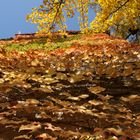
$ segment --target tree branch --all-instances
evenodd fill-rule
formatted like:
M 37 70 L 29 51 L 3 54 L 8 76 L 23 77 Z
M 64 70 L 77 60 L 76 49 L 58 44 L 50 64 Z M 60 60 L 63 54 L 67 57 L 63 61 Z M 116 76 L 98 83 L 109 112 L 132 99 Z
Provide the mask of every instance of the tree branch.
M 108 15 L 104 21 L 108 19 L 110 16 L 111 15 L 118 11 L 119 10 L 129 2 L 129 0 L 127 0 L 115 10 L 113 11 Z

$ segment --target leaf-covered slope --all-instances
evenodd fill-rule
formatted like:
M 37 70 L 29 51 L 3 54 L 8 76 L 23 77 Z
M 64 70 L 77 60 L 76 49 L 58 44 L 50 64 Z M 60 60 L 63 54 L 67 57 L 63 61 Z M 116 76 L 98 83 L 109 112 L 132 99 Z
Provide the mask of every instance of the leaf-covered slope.
M 26 52 L 8 52 L 2 49 L 0 52 L 0 128 L 0 137 L 6 140 L 13 139 L 17 140 L 22 139 L 35 139 L 40 140 L 47 139 L 58 139 L 62 140 L 73 139 L 92 139 L 107 140 L 111 138 L 118 139 L 130 139 L 135 140 L 140 137 L 140 57 L 140 46 L 127 42 L 127 41 L 110 37 L 104 34 L 88 36 L 83 36 L 69 48 L 65 49 L 57 49 L 54 51 L 30 50 Z

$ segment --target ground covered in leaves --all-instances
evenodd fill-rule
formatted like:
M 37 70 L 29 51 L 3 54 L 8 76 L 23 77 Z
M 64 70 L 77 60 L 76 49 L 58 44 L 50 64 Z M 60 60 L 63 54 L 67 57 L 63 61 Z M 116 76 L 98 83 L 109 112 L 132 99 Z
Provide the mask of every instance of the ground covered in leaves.
M 4 49 L 0 49 L 0 139 L 5 140 L 68 140 L 140 140 L 140 46 L 133 44 L 121 39 L 116 39 L 104 34 L 99 35 L 81 36 L 81 41 L 76 42 L 70 47 L 66 49 L 56 49 L 55 51 L 33 50 L 29 50 L 25 52 L 21 52 L 13 51 L 9 52 Z M 84 43 L 85 41 L 89 43 Z

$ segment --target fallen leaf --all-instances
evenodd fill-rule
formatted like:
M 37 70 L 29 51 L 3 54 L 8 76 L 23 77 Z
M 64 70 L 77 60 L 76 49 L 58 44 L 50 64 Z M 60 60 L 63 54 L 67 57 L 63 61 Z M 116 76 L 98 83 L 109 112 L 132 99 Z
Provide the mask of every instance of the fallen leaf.
M 78 101 L 80 101 L 80 98 L 78 97 L 74 97 L 70 96 L 72 97 L 68 97 L 69 100 Z
M 91 93 L 98 94 L 106 90 L 105 88 L 98 86 L 94 86 L 96 87 L 92 87 L 88 88 Z
M 41 127 L 40 123 L 31 123 L 33 124 L 21 125 L 20 129 L 19 127 L 19 132 L 22 131 L 28 130 L 29 131 L 37 131 L 35 130 L 41 129 Z
M 91 100 L 87 102 L 91 103 L 89 104 L 96 106 L 103 105 L 103 102 L 94 100 Z
M 108 129 L 105 129 L 105 132 L 113 133 L 115 136 L 122 135 L 120 136 L 125 136 L 126 135 L 124 131 L 121 129 L 110 128 L 106 128 Z
M 30 140 L 31 138 L 29 136 L 25 135 L 19 135 L 21 136 L 14 137 L 14 139 L 12 140 L 22 140 L 20 139 L 26 140 Z
M 57 138 L 51 136 L 46 133 L 43 133 L 39 135 L 35 138 L 38 138 L 44 140 L 50 139 L 53 140 L 57 140 Z

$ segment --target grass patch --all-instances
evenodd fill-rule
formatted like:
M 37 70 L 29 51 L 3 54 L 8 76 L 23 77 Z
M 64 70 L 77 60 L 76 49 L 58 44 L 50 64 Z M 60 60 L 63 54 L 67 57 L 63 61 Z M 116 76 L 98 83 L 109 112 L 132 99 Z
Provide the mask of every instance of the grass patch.
M 18 51 L 26 51 L 30 49 L 43 49 L 44 47 L 44 45 L 42 44 L 32 43 L 28 43 L 30 44 L 10 44 L 5 47 L 4 48 L 9 51 L 17 50 Z
M 59 38 L 49 41 L 48 42 L 48 38 L 41 38 L 33 40 L 23 41 L 19 41 L 17 44 L 16 42 L 8 43 L 4 45 L 0 45 L 0 48 L 3 48 L 7 50 L 8 51 L 14 51 L 12 50 L 21 51 L 26 51 L 30 49 L 39 50 L 54 50 L 58 48 L 67 48 L 69 47 L 75 42 L 81 38 L 81 34 L 77 35 L 69 36 L 65 38 Z

